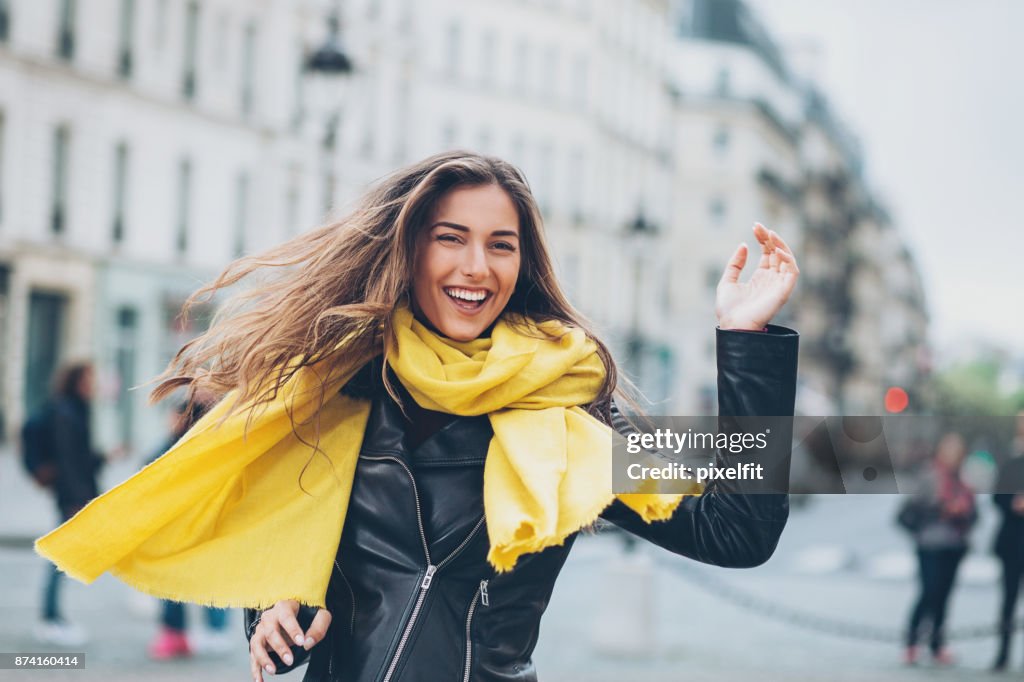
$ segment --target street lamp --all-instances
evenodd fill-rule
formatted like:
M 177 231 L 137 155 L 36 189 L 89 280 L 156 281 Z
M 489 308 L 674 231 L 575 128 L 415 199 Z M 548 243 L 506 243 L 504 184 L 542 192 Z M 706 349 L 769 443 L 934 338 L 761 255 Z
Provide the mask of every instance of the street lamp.
M 329 212 L 332 206 L 336 181 L 335 164 L 341 118 L 341 82 L 355 71 L 353 62 L 342 46 L 340 34 L 340 3 L 338 3 L 327 19 L 328 32 L 325 42 L 308 57 L 304 64 L 304 70 L 311 79 L 311 87 L 318 107 L 323 112 L 325 124 L 321 145 L 323 155 L 324 209 Z
M 339 10 L 336 8 L 327 19 L 328 27 L 328 34 L 326 40 L 322 46 L 310 55 L 306 63 L 306 71 L 311 74 L 320 74 L 328 76 L 344 76 L 349 74 L 354 70 L 352 62 L 343 49 L 340 38 L 340 25 Z

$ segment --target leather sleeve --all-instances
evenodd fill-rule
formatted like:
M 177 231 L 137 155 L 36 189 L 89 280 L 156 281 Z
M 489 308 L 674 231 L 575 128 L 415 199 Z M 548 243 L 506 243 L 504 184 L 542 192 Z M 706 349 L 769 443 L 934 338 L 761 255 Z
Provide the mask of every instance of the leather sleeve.
M 600 515 L 606 520 L 671 552 L 706 563 L 727 567 L 754 567 L 771 558 L 788 518 L 789 506 L 788 494 L 756 492 L 759 482 L 716 480 L 707 485 L 702 495 L 685 497 L 670 520 L 648 523 L 617 499 Z M 718 393 L 719 416 L 792 416 L 794 411 L 798 344 L 798 333 L 782 327 L 770 326 L 766 332 L 717 330 Z M 782 455 L 784 481 L 788 479 L 792 424 L 786 421 L 787 430 L 777 438 Z M 726 466 L 736 461 L 756 461 L 758 453 L 754 451 L 726 455 L 721 449 L 716 453 L 717 466 Z M 621 433 L 632 432 L 633 428 L 613 405 L 612 427 Z

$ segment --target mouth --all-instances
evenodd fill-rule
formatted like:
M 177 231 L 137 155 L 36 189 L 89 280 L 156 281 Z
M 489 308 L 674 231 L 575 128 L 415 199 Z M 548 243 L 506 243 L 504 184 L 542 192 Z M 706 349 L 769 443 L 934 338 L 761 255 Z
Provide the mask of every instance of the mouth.
M 479 310 L 492 295 L 491 292 L 484 289 L 472 289 L 460 287 L 443 287 L 443 291 L 455 307 L 461 311 L 472 312 Z

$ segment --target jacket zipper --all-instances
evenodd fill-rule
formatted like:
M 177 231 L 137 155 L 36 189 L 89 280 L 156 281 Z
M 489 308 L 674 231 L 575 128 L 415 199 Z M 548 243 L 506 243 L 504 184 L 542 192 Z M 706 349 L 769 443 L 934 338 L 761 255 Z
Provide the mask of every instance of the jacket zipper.
M 356 603 L 354 591 L 337 561 L 337 559 L 335 559 L 334 563 L 339 575 L 340 575 L 346 586 L 349 592 L 352 606 L 350 626 L 350 634 L 354 634 L 354 625 L 356 614 Z
M 484 606 L 489 606 L 489 597 L 487 589 L 488 580 L 481 580 L 480 585 L 471 603 L 468 613 L 466 623 L 466 652 L 463 682 L 469 682 L 471 673 L 472 655 L 471 626 L 473 617 L 478 601 Z
M 419 592 L 416 602 L 382 682 L 389 682 L 393 676 L 417 619 L 432 582 L 435 573 L 454 558 L 470 541 L 484 523 L 485 517 L 482 515 L 472 530 L 456 548 L 446 557 L 436 565 L 432 564 L 422 519 L 422 510 L 415 479 L 411 471 L 404 461 L 394 456 L 363 456 L 364 459 L 373 461 L 390 460 L 399 464 L 405 471 L 409 477 L 412 484 L 416 509 L 418 528 L 427 564 L 426 571 L 419 587 Z

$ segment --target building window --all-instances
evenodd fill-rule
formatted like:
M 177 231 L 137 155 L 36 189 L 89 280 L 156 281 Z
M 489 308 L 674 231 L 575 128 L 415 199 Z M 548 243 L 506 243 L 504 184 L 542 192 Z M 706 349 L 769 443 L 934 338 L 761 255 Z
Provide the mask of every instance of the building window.
M 295 59 L 292 108 L 290 125 L 293 132 L 299 132 L 305 119 L 304 63 L 305 59 L 303 46 L 301 41 L 296 44 L 295 51 Z
M 65 125 L 59 125 L 54 131 L 52 179 L 51 232 L 58 235 L 64 233 L 66 228 L 67 214 L 68 172 L 68 160 L 70 140 L 70 129 Z
M 156 10 L 153 16 L 154 20 L 153 27 L 153 40 L 154 44 L 158 50 L 162 50 L 165 46 L 167 31 L 167 27 L 169 7 L 169 0 L 156 0 Z
M 459 74 L 461 57 L 461 29 L 458 23 L 452 22 L 448 27 L 447 31 L 446 50 L 446 73 L 453 79 L 457 79 Z
M 0 109 L 0 224 L 2 224 L 4 219 L 4 181 L 5 175 L 4 170 L 5 148 L 5 117 L 4 112 Z
M 490 154 L 493 146 L 493 135 L 489 129 L 481 129 L 478 134 L 477 151 L 482 154 Z
M 233 244 L 233 257 L 238 258 L 244 254 L 247 246 L 246 241 L 247 231 L 249 187 L 250 181 L 247 173 L 241 172 L 236 180 L 235 213 L 235 222 Z
M 529 47 L 525 38 L 519 40 L 516 45 L 513 56 L 513 62 L 512 66 L 514 75 L 513 87 L 516 91 L 521 93 L 527 91 L 529 66 Z
M 572 223 L 576 226 L 582 225 L 585 221 L 584 196 L 585 168 L 585 158 L 583 149 L 575 149 L 569 157 L 569 170 L 567 176 L 568 188 L 567 203 Z
M 254 106 L 254 79 L 256 51 L 257 29 L 255 22 L 248 22 L 244 30 L 242 64 L 241 93 L 241 109 L 243 117 L 248 118 L 252 115 Z
M 128 143 L 122 142 L 117 145 L 115 153 L 112 239 L 115 244 L 123 243 L 125 236 L 125 213 L 129 157 Z
M 716 129 L 713 138 L 713 146 L 716 152 L 719 156 L 723 156 L 727 150 L 730 142 L 730 132 L 728 126 L 721 124 Z
M 535 194 L 540 208 L 545 217 L 549 215 L 552 209 L 552 202 L 554 178 L 554 151 L 551 142 L 545 142 L 540 145 L 537 155 Z
M 184 54 L 182 86 L 182 94 L 185 99 L 191 101 L 195 97 L 197 86 L 197 65 L 199 18 L 199 6 L 197 1 L 189 2 L 186 9 Z
M 8 0 L 0 0 L 0 43 L 4 43 L 9 39 L 10 27 L 10 10 Z
M 717 264 L 713 264 L 705 266 L 705 288 L 712 292 L 716 291 L 722 276 L 723 272 Z
M 289 236 L 297 234 L 300 230 L 299 226 L 301 202 L 301 190 L 300 186 L 301 178 L 301 171 L 297 168 L 293 168 L 291 172 L 291 176 L 285 199 L 285 228 Z
M 525 165 L 526 147 L 525 139 L 521 133 L 517 133 L 512 138 L 510 144 L 510 158 L 512 162 L 521 168 Z
M 117 71 L 119 76 L 126 79 L 131 77 L 133 66 L 133 43 L 135 7 L 135 0 L 121 0 L 118 46 L 118 58 Z
M 178 207 L 175 248 L 179 255 L 186 254 L 189 245 L 188 240 L 191 208 L 192 162 L 188 159 L 183 159 L 179 162 L 178 175 Z
M 481 37 L 480 52 L 480 83 L 482 87 L 488 88 L 495 86 L 495 72 L 496 56 L 498 36 L 493 29 L 488 29 L 482 33 Z
M 722 199 L 717 197 L 712 199 L 709 205 L 709 212 L 711 219 L 713 225 L 717 226 L 721 225 L 725 222 L 727 210 L 725 201 Z
M 586 105 L 587 100 L 588 78 L 588 64 L 586 56 L 580 54 L 574 61 L 572 69 L 572 80 L 571 87 L 572 97 L 574 104 L 581 107 Z
M 717 95 L 724 96 L 729 94 L 731 87 L 731 75 L 729 69 L 723 66 L 719 68 L 716 77 L 715 90 Z
M 458 131 L 457 124 L 453 121 L 449 121 L 444 124 L 441 133 L 441 145 L 442 149 L 451 149 L 456 146 L 458 137 Z
M 224 70 L 228 59 L 229 29 L 229 16 L 226 11 L 219 14 L 216 23 L 216 41 L 214 58 L 216 67 L 220 72 Z
M 74 53 L 74 35 L 75 13 L 76 5 L 75 0 L 61 0 L 60 3 L 58 33 L 57 36 L 57 53 L 60 58 L 69 62 L 73 57 Z
M 134 408 L 133 393 L 129 390 L 136 385 L 136 373 L 135 369 L 138 349 L 138 310 L 132 307 L 126 306 L 118 308 L 116 315 L 115 364 L 119 380 L 116 401 L 118 415 L 120 443 L 127 445 L 132 444 L 132 425 L 134 421 Z
M 552 99 L 557 95 L 557 91 L 559 64 L 559 56 L 557 47 L 552 45 L 544 49 L 542 76 L 543 81 L 542 90 L 542 96 Z

